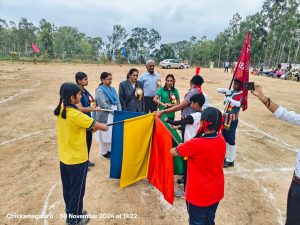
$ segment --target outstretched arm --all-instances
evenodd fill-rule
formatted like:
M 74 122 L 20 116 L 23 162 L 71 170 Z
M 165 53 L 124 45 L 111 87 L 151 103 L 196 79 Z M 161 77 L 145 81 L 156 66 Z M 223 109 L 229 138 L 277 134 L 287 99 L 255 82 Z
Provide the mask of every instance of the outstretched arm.
M 288 122 L 292 124 L 294 124 L 300 126 L 300 114 L 298 114 L 292 111 L 288 111 L 288 110 L 271 101 L 271 99 L 265 96 L 262 91 L 262 87 L 258 85 L 255 85 L 255 89 L 256 90 L 252 91 L 252 94 L 258 97 L 266 106 L 277 118 Z
M 258 97 L 263 104 L 273 113 L 279 108 L 279 105 L 278 105 L 272 101 L 271 100 L 270 98 L 266 97 L 262 91 L 262 87 L 259 85 L 255 85 L 255 89 L 252 91 L 251 92 L 254 96 Z
M 175 112 L 181 110 L 187 106 L 188 104 L 189 106 L 189 102 L 185 100 L 184 100 L 178 105 L 176 105 L 170 108 L 154 113 L 159 117 L 160 117 L 164 114 L 166 113 Z

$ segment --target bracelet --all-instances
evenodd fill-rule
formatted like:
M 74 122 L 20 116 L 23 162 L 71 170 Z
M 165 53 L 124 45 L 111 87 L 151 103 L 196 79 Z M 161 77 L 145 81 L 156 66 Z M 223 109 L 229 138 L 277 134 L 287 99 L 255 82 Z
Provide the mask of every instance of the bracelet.
M 268 108 L 270 106 L 271 100 L 270 98 L 266 98 L 268 99 L 264 102 L 263 102 Z

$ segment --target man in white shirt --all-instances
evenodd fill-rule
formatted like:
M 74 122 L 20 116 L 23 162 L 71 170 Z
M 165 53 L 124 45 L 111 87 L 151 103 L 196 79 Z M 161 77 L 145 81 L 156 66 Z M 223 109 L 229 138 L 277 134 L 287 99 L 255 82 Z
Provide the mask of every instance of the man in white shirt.
M 287 204 L 287 212 L 286 225 L 300 225 L 300 211 L 299 213 L 300 205 L 300 148 L 297 154 L 296 161 L 295 170 L 291 185 L 289 190 Z M 300 126 L 300 115 L 292 111 L 289 111 L 273 102 L 271 99 L 265 96 L 262 91 L 262 87 L 258 85 L 255 85 L 255 89 L 251 91 L 252 94 L 258 97 L 261 101 L 277 118 L 288 122 L 292 124 Z

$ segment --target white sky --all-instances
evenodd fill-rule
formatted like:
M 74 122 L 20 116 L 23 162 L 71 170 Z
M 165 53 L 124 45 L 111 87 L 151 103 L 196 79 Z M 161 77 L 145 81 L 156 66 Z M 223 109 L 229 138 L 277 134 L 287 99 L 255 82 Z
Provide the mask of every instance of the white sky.
M 46 1 L 38 0 L 0 0 L 0 18 L 4 19 L 8 22 L 12 20 L 17 24 L 23 16 L 27 18 L 29 22 L 33 22 L 35 26 L 38 26 L 40 20 L 44 18 L 48 21 L 53 23 L 57 26 L 75 26 L 81 31 L 92 37 L 101 36 L 105 41 L 107 36 L 111 34 L 113 26 L 119 24 L 126 28 L 127 32 L 136 27 L 154 28 L 161 34 L 162 38 L 161 43 L 172 42 L 184 40 L 188 40 L 192 36 L 199 38 L 205 35 L 210 39 L 214 39 L 218 33 L 224 31 L 233 15 L 238 12 L 244 18 L 261 10 L 263 2 L 263 0 L 186 0 L 182 1 L 176 0 L 155 0 L 151 1 L 137 0 L 82 0 L 50 0 Z

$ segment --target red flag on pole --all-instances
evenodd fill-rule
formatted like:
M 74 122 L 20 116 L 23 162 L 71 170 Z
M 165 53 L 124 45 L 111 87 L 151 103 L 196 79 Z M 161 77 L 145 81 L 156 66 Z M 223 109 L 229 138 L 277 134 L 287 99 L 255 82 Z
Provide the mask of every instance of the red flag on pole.
M 31 46 L 32 48 L 35 53 L 39 53 L 39 48 L 38 50 L 37 44 L 36 46 L 33 42 Z
M 241 81 L 242 83 L 243 98 L 242 107 L 243 111 L 245 111 L 247 109 L 248 105 L 248 90 L 245 89 L 244 83 L 249 81 L 249 75 L 250 55 L 250 33 L 249 31 L 246 39 L 237 64 L 234 74 L 234 78 L 235 78 Z

